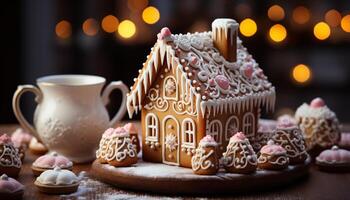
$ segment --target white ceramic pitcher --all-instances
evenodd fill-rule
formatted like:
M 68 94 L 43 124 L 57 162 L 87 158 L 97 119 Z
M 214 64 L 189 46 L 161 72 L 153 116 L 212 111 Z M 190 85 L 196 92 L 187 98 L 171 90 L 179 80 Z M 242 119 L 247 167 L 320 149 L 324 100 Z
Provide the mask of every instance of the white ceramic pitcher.
M 112 82 L 106 87 L 101 96 L 101 91 L 106 81 L 104 77 L 85 75 L 55 75 L 43 77 L 36 80 L 39 88 L 32 85 L 23 85 L 19 86 L 13 97 L 13 110 L 21 126 L 25 128 L 44 143 L 50 151 L 55 151 L 67 157 L 73 161 L 79 163 L 91 161 L 95 158 L 95 151 L 99 143 L 101 136 L 105 129 L 112 126 L 124 116 L 126 111 L 126 94 L 128 90 L 127 86 L 120 81 Z M 26 92 L 31 92 L 35 94 L 38 105 L 35 111 L 34 118 L 34 128 L 24 117 L 20 109 L 20 101 L 21 95 Z M 123 97 L 121 107 L 115 116 L 110 120 L 105 106 L 108 102 L 110 93 L 115 89 L 121 90 Z

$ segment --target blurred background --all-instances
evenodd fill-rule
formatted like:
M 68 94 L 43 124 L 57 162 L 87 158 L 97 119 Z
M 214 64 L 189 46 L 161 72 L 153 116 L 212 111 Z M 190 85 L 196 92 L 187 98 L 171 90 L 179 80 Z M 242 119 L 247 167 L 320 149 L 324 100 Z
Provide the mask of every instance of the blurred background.
M 264 117 L 274 117 L 283 113 L 292 113 L 302 102 L 308 102 L 317 96 L 323 97 L 329 107 L 335 111 L 342 122 L 350 122 L 350 94 L 350 0 L 261 1 L 253 0 L 248 1 L 238 0 L 92 0 L 49 0 L 32 0 L 30 1 L 4 1 L 1 6 L 1 17 L 0 102 L 0 123 L 16 123 L 11 104 L 13 94 L 19 84 L 35 84 L 36 78 L 46 75 L 57 74 L 93 74 L 106 77 L 108 81 L 121 80 L 129 86 L 133 83 L 134 78 L 156 40 L 156 35 L 163 26 L 168 26 L 173 33 L 181 33 L 210 30 L 211 23 L 215 18 L 222 17 L 235 18 L 240 24 L 239 35 L 245 45 L 276 87 L 277 95 L 276 112 Z M 35 106 L 32 95 L 28 94 L 22 101 L 22 107 L 27 116 L 31 116 Z M 112 112 L 117 109 L 120 96 L 117 92 L 112 97 L 112 102 L 108 109 Z

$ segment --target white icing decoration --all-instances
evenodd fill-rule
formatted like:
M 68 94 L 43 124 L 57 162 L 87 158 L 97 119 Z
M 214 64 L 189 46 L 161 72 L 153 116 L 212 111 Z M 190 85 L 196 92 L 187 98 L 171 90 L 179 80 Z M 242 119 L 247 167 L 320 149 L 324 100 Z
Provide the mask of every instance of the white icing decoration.
M 169 134 L 171 135 L 167 135 L 165 139 L 165 147 L 171 152 L 177 149 L 178 144 L 177 141 L 177 137 L 173 134 Z
M 109 140 L 108 145 L 107 152 L 104 158 L 105 159 L 108 161 L 112 161 L 115 160 L 119 162 L 120 162 L 127 158 L 127 157 L 131 157 L 132 158 L 137 156 L 135 147 L 132 143 L 130 138 L 128 137 L 119 137 L 113 136 L 112 139 Z
M 257 157 L 249 142 L 248 138 L 244 140 L 235 142 L 230 142 L 225 153 L 223 154 L 224 164 L 227 167 L 233 167 L 238 169 L 242 169 L 246 168 L 248 164 L 251 165 L 256 166 L 257 164 Z
M 210 150 L 208 154 L 206 154 L 206 150 L 201 147 L 200 145 L 200 147 L 196 149 L 195 154 L 192 158 L 191 161 L 192 165 L 192 169 L 195 171 L 201 170 L 205 170 L 210 168 L 214 165 L 210 159 L 209 161 L 209 157 L 212 156 L 214 156 L 214 151 L 212 150 Z
M 41 175 L 35 180 L 42 184 L 47 185 L 70 185 L 79 182 L 79 178 L 72 172 L 71 171 L 58 168 L 56 168 L 52 170 L 47 170 L 42 173 L 41 174 Z
M 332 119 L 336 118 L 336 116 L 334 112 L 329 109 L 326 105 L 322 107 L 316 108 L 314 108 L 305 103 L 304 103 L 297 109 L 295 115 L 297 118 L 300 117 L 310 117 L 319 119 L 322 118 L 328 119 Z
M 21 168 L 22 164 L 22 163 L 18 154 L 18 150 L 11 144 L 6 144 L 4 143 L 0 145 L 0 147 L 3 146 L 0 149 L 0 167 L 10 167 Z

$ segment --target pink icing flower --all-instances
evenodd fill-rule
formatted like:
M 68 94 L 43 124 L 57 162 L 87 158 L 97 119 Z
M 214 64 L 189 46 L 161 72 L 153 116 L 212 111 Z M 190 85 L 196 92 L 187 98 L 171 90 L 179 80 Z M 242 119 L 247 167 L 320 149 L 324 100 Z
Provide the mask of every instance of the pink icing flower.
M 274 144 L 275 143 L 271 140 L 269 140 L 267 144 L 268 145 L 263 146 L 260 151 L 263 154 L 273 155 L 277 155 L 286 154 L 286 151 L 282 146 Z
M 336 146 L 333 146 L 332 149 L 324 150 L 322 153 L 321 151 L 320 155 L 315 159 L 320 162 L 339 163 L 350 163 L 350 151 L 342 149 L 340 149 Z
M 24 186 L 16 180 L 7 176 L 6 174 L 2 174 L 4 175 L 0 176 L 0 191 L 3 191 L 5 193 L 12 193 L 17 191 L 25 189 L 24 188 Z
M 161 29 L 161 32 L 157 34 L 157 38 L 160 40 L 162 40 L 170 36 L 171 36 L 171 32 L 169 28 L 167 27 L 165 27 Z
M 224 90 L 228 90 L 230 86 L 230 84 L 228 80 L 225 76 L 221 75 L 219 75 L 215 77 L 215 81 L 219 87 L 223 89 Z
M 2 134 L 0 137 L 0 144 L 12 144 L 12 140 L 11 139 L 7 134 Z
M 313 99 L 310 104 L 311 107 L 314 108 L 319 108 L 325 106 L 325 103 L 323 99 L 319 97 L 318 97 L 314 99 Z
M 125 132 L 133 133 L 137 133 L 138 132 L 136 127 L 135 124 L 131 123 L 127 123 L 126 126 L 125 124 L 123 128 L 127 131 Z
M 249 64 L 244 65 L 243 68 L 243 73 L 245 77 L 250 79 L 252 77 L 254 70 L 252 64 L 249 63 Z
M 213 79 L 209 79 L 208 83 L 209 83 L 210 86 L 215 86 L 215 80 Z
M 245 134 L 242 132 L 238 132 L 230 138 L 230 141 L 234 142 L 241 141 L 245 140 L 246 138 Z

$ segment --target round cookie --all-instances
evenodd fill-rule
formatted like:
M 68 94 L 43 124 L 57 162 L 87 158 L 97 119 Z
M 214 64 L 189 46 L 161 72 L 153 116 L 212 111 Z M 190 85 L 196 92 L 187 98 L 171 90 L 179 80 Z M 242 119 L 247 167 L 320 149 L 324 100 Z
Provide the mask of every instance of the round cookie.
M 344 149 L 349 150 L 350 150 L 350 133 L 342 133 L 341 135 L 341 139 L 338 144 L 338 146 Z
M 17 177 L 21 169 L 22 163 L 20 157 L 18 153 L 18 149 L 15 148 L 12 142 L 10 137 L 6 134 L 2 134 L 0 137 L 0 174 L 6 174 L 11 177 Z
M 42 173 L 37 177 L 35 182 L 34 183 L 40 192 L 52 194 L 67 194 L 71 193 L 76 192 L 80 183 L 80 178 L 78 177 L 72 172 L 68 170 L 61 169 L 57 167 L 51 170 L 47 170 Z
M 37 176 L 38 176 L 43 172 L 50 169 L 54 169 L 55 167 L 59 167 L 62 169 L 72 170 L 73 164 L 69 159 L 61 155 L 59 155 L 55 152 L 52 152 L 52 153 L 44 155 L 38 158 L 33 162 L 32 167 L 31 166 L 34 175 Z
M 208 135 L 205 136 L 205 137 L 201 139 L 197 149 L 196 148 L 195 153 L 193 156 L 191 160 L 192 169 L 195 174 L 202 175 L 213 175 L 217 173 L 219 169 L 219 160 L 217 154 L 217 147 L 218 145 L 212 136 Z
M 318 157 L 316 157 L 316 164 L 320 170 L 324 171 L 333 172 L 350 172 L 350 151 L 344 149 L 340 149 L 336 146 L 334 146 L 330 149 L 322 151 Z
M 267 145 L 266 145 L 261 149 L 259 158 L 258 159 L 258 168 L 262 169 L 271 170 L 281 170 L 287 168 L 289 163 L 289 159 L 287 155 L 287 153 L 285 149 L 279 145 L 273 144 L 275 143 L 271 140 L 270 140 Z
M 335 113 L 328 108 L 324 101 L 320 98 L 315 98 L 309 105 L 305 103 L 298 108 L 295 114 L 295 117 L 299 126 L 303 132 L 307 150 L 313 155 L 317 155 L 321 150 L 328 148 L 338 143 L 340 136 L 340 132 L 339 123 Z
M 140 141 L 138 136 L 138 132 L 135 124 L 131 123 L 127 123 L 124 127 L 124 128 L 130 135 L 131 140 L 132 144 L 134 144 L 136 147 L 137 153 L 139 153 L 141 149 L 140 145 Z
M 272 138 L 275 144 L 282 146 L 286 151 L 287 155 L 289 158 L 289 163 L 292 164 L 297 164 L 304 163 L 308 156 L 306 149 L 304 140 L 303 135 L 300 129 L 291 118 L 286 118 L 282 119 L 278 122 L 277 127 Z
M 38 155 L 43 155 L 47 153 L 48 151 L 48 149 L 40 142 L 34 137 L 33 137 L 30 142 L 29 144 L 29 148 L 32 153 Z
M 23 185 L 16 180 L 7 176 L 6 174 L 2 174 L 0 177 L 0 199 L 2 199 L 7 200 L 5 199 L 17 200 L 22 199 L 24 192 L 24 185 Z
M 230 138 L 225 154 L 224 152 L 223 155 L 223 161 L 224 167 L 228 172 L 235 173 L 243 173 L 245 174 L 255 172 L 255 171 L 257 167 L 257 157 L 252 147 L 249 142 L 248 138 L 241 132 L 239 132 Z

